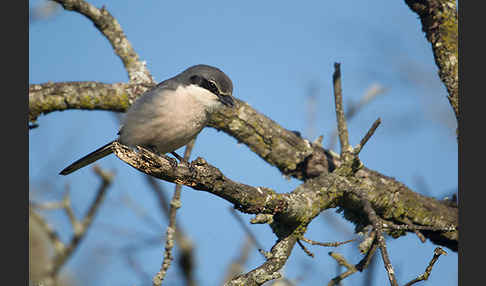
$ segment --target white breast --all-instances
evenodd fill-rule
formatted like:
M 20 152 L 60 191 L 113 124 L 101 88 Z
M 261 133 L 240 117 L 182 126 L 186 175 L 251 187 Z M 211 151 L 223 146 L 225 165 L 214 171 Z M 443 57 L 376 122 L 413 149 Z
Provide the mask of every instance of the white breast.
M 173 151 L 185 145 L 199 133 L 206 124 L 208 119 L 207 114 L 215 108 L 221 105 L 216 96 L 205 89 L 192 85 L 171 90 L 161 87 L 155 89 L 145 94 L 135 102 L 127 112 L 122 129 L 120 133 L 120 143 L 130 146 L 155 146 L 160 153 L 165 153 Z

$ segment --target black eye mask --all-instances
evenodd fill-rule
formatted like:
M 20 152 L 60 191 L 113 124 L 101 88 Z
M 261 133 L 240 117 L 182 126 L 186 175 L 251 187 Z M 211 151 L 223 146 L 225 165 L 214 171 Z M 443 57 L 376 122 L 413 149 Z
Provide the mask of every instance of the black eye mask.
M 190 78 L 190 82 L 199 86 L 215 94 L 215 95 L 219 95 L 220 93 L 214 82 L 207 80 L 207 79 L 197 75 L 195 75 Z

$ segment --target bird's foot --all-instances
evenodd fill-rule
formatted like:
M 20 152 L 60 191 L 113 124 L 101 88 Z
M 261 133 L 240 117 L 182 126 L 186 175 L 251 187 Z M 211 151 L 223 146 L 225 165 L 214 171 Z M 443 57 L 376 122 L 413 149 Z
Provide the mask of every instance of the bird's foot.
M 179 155 L 177 153 L 173 151 L 173 152 L 170 153 L 181 163 L 184 163 L 188 165 L 189 167 L 190 165 L 190 163 L 185 159 Z

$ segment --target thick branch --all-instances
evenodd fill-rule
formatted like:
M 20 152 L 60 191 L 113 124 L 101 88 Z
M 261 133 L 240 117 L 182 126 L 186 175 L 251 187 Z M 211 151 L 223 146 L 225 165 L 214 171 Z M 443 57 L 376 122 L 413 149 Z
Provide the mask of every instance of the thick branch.
M 29 87 L 29 121 L 34 122 L 40 114 L 47 114 L 54 111 L 62 111 L 72 109 L 95 110 L 104 110 L 120 112 L 126 111 L 138 94 L 147 90 L 149 86 L 137 84 L 130 84 L 122 83 L 108 84 L 97 82 L 71 82 L 53 83 L 50 82 L 42 84 L 31 84 Z
M 433 199 L 412 192 L 399 183 L 393 183 L 382 181 L 378 183 L 371 180 L 367 177 L 355 178 L 346 178 L 332 173 L 314 179 L 310 179 L 288 194 L 278 194 L 268 188 L 257 188 L 234 182 L 227 178 L 216 168 L 210 165 L 199 157 L 189 165 L 183 164 L 176 166 L 176 162 L 172 159 L 158 156 L 142 148 L 135 152 L 117 142 L 114 147 L 115 153 L 119 158 L 141 171 L 164 180 L 189 186 L 195 189 L 210 192 L 234 204 L 236 208 L 248 213 L 264 213 L 275 214 L 276 219 L 285 220 L 289 222 L 301 222 L 310 221 L 323 210 L 339 206 L 343 208 L 345 217 L 358 225 L 368 225 L 369 222 L 362 210 L 361 199 L 355 196 L 343 194 L 346 190 L 350 190 L 359 185 L 367 195 L 368 199 L 381 219 L 404 225 L 411 220 L 415 225 L 439 227 L 437 231 L 429 230 L 420 230 L 424 235 L 436 243 L 457 250 L 457 209 L 442 204 Z M 387 229 L 388 233 L 395 236 L 405 234 L 409 229 L 398 232 L 393 229 Z
M 276 167 L 285 175 L 305 180 L 325 174 L 341 164 L 339 160 L 326 150 L 300 137 L 293 132 L 285 129 L 269 118 L 255 110 L 245 102 L 237 100 L 237 106 L 232 109 L 224 109 L 213 116 L 210 121 L 210 126 L 223 131 L 246 145 L 268 163 Z M 354 184 L 370 186 L 368 192 L 373 204 L 379 207 L 378 215 L 387 220 L 404 225 L 407 217 L 413 225 L 430 226 L 442 229 L 448 227 L 458 225 L 458 211 L 456 207 L 448 206 L 440 201 L 415 193 L 404 185 L 391 178 L 369 169 L 364 168 L 356 173 Z M 69 103 L 76 102 L 81 104 L 75 108 L 101 109 L 103 105 L 114 101 L 108 94 L 110 90 L 121 89 L 120 84 L 108 85 L 99 85 L 100 89 L 90 88 L 95 106 L 90 102 L 76 100 L 77 96 L 76 89 L 77 83 L 72 84 L 73 88 L 69 87 L 71 83 L 65 83 L 63 88 L 67 93 L 63 95 Z M 45 91 L 37 93 L 31 85 L 29 96 L 29 114 L 47 113 L 56 110 L 55 104 L 42 98 L 52 95 Z M 439 232 L 420 230 L 424 235 L 435 243 L 457 251 L 458 237 L 458 232 Z M 246 202 L 250 203 L 251 197 L 255 195 L 256 201 L 252 201 L 251 206 L 260 206 L 266 196 L 261 197 L 259 192 L 253 191 L 246 194 Z M 351 214 L 356 207 L 352 202 L 342 201 L 341 206 L 351 209 Z M 127 88 L 125 97 L 134 98 L 133 88 Z M 123 110 L 127 105 L 114 105 L 119 110 Z M 198 182 L 193 180 L 192 185 L 197 186 Z M 39 104 L 39 102 L 48 102 L 51 104 Z M 50 84 L 38 85 L 43 88 Z M 88 82 L 82 85 L 89 86 Z M 205 187 L 210 190 L 210 185 Z M 267 212 L 272 212 L 271 207 Z
M 266 188 L 256 188 L 243 184 L 232 181 L 223 175 L 220 170 L 213 166 L 208 164 L 204 159 L 198 158 L 189 164 L 183 163 L 178 163 L 172 158 L 165 156 L 159 156 L 143 148 L 138 147 L 136 152 L 127 147 L 114 141 L 113 148 L 115 155 L 133 167 L 151 176 L 171 182 L 191 187 L 194 189 L 208 192 L 220 197 L 234 204 L 237 209 L 247 213 L 268 213 L 273 214 L 286 208 L 286 201 L 273 190 Z
M 458 67 L 458 20 L 457 15 L 456 0 L 404 0 L 410 9 L 419 15 L 422 23 L 422 31 L 424 31 L 427 39 L 431 44 L 434 55 L 435 61 L 439 69 L 439 77 L 445 85 L 449 94 L 448 98 L 457 119 L 459 121 Z
M 112 46 L 115 52 L 121 59 L 128 74 L 131 83 L 150 83 L 154 84 L 154 81 L 144 62 L 140 61 L 139 57 L 126 37 L 119 23 L 104 7 L 99 9 L 88 3 L 82 0 L 53 0 L 61 5 L 64 9 L 77 12 L 85 16 L 92 21 L 95 26 L 108 40 Z
M 212 115 L 209 125 L 228 134 L 236 139 L 240 143 L 244 143 L 255 153 L 268 163 L 278 168 L 284 175 L 291 176 L 301 179 L 317 176 L 323 172 L 327 172 L 329 168 L 325 153 L 318 154 L 319 160 L 314 161 L 312 167 L 312 176 L 307 174 L 306 166 L 310 157 L 313 152 L 313 146 L 309 141 L 305 140 L 295 133 L 284 128 L 269 118 L 255 110 L 248 103 L 236 99 L 237 103 L 236 108 L 228 109 L 222 109 L 218 112 Z

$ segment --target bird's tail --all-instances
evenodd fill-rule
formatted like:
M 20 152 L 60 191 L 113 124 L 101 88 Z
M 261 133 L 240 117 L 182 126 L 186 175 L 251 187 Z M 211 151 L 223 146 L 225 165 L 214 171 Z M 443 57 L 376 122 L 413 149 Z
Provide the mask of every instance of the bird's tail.
M 76 161 L 64 169 L 58 174 L 63 175 L 67 175 L 96 161 L 112 153 L 113 152 L 112 148 L 112 144 L 116 141 L 111 141 L 111 142 L 90 153 L 87 155 Z

